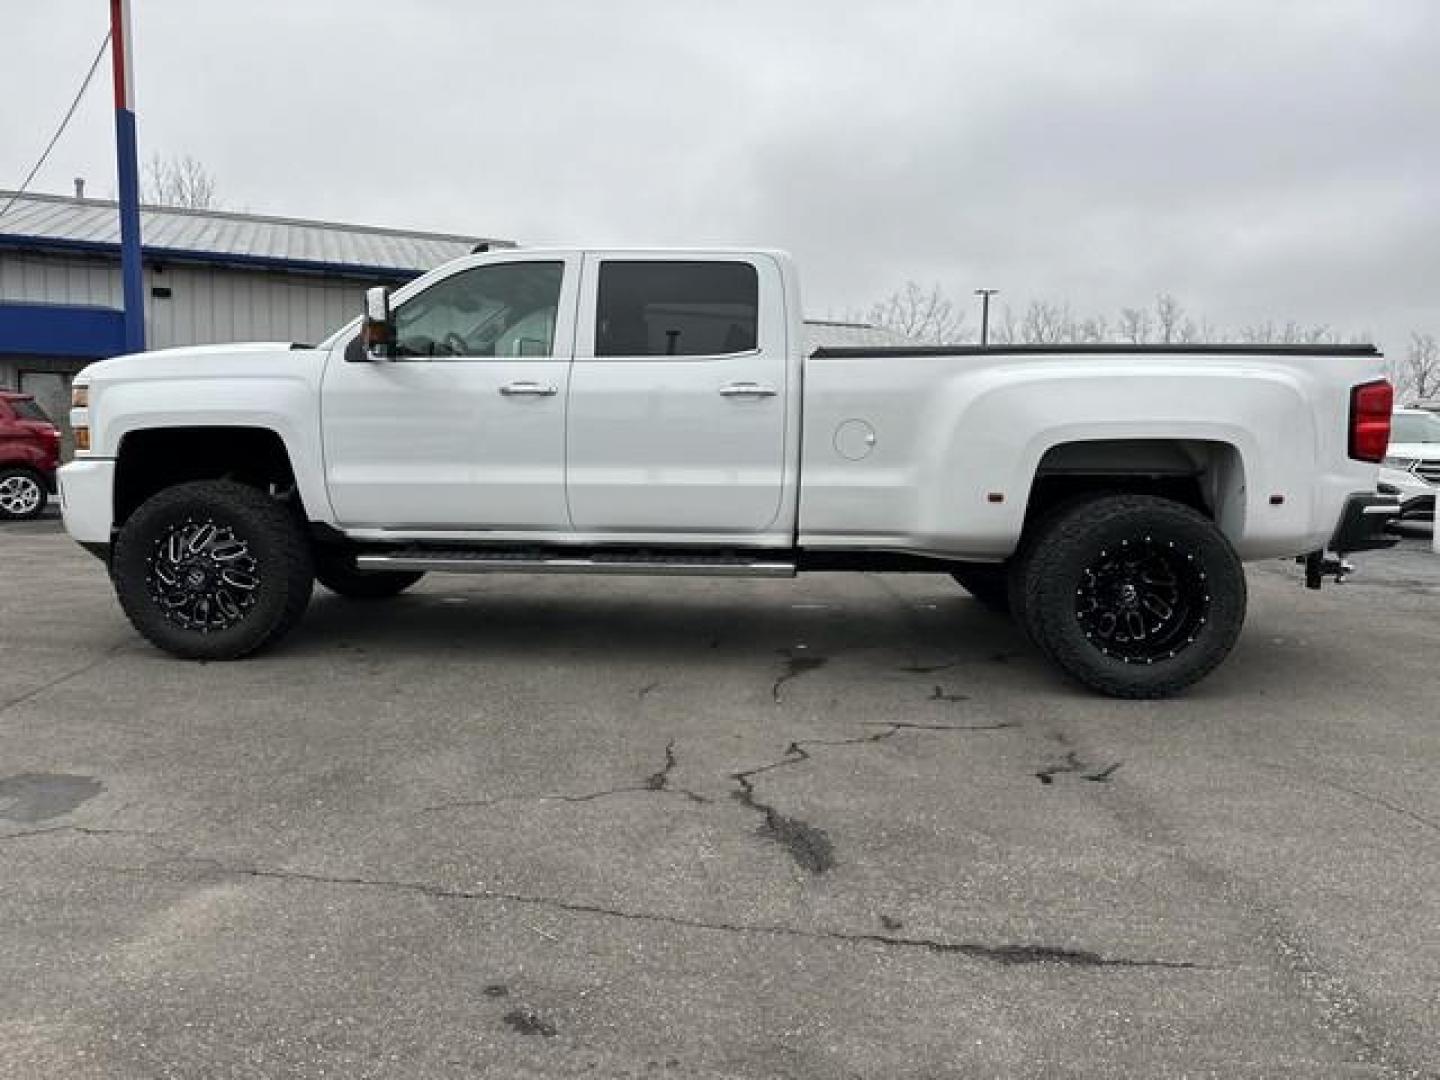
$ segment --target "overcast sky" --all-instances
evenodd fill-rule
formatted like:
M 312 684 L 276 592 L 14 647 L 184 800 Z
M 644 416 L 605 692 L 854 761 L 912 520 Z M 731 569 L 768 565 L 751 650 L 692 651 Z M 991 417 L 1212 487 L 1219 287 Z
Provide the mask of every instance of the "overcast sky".
M 974 286 L 997 286 L 1016 308 L 1037 296 L 1108 314 L 1167 290 L 1220 327 L 1293 319 L 1371 333 L 1397 353 L 1412 328 L 1440 333 L 1440 9 L 1438 0 L 1017 0 L 1013 3 L 759 0 L 327 0 L 216 2 L 133 0 L 140 154 L 193 155 L 214 173 L 224 205 L 268 213 L 576 244 L 731 244 L 787 247 L 800 259 L 811 314 L 855 311 L 915 278 L 967 301 Z M 0 188 L 18 185 L 64 111 L 107 27 L 104 0 L 6 4 L 0 98 Z M 66 193 L 80 174 L 96 196 L 115 192 L 109 61 L 33 189 Z

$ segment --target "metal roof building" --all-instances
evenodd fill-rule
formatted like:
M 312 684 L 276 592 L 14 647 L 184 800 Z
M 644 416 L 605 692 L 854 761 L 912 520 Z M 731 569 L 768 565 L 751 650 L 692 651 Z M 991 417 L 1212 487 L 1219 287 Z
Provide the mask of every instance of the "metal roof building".
M 376 283 L 398 285 L 481 244 L 511 248 L 513 242 L 489 237 L 411 231 L 233 212 L 144 206 L 141 211 L 147 349 L 236 341 L 317 341 L 359 312 L 364 289 Z M 0 387 L 33 393 L 49 415 L 66 428 L 70 380 L 87 362 L 123 352 L 118 208 L 112 200 L 0 192 L 0 223 Z M 899 335 L 863 323 L 807 319 L 805 350 L 822 345 L 891 345 L 905 342 Z
M 315 341 L 359 311 L 363 289 L 376 283 L 400 284 L 481 244 L 512 246 L 497 238 L 410 231 L 222 211 L 146 206 L 141 209 L 147 348 L 245 340 Z M 68 410 L 68 379 L 88 362 L 123 351 L 118 211 L 114 201 L 30 194 L 20 196 L 0 218 L 0 387 L 32 391 L 57 421 Z M 0 208 L 11 202 L 14 193 L 0 191 Z

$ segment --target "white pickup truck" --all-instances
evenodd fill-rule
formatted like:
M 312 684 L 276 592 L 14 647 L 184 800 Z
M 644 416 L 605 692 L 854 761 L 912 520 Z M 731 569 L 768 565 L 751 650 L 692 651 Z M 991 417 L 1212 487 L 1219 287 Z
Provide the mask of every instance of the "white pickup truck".
M 183 658 L 235 659 L 277 642 L 304 613 L 315 580 L 345 597 L 396 595 L 428 571 L 789 576 L 803 570 L 947 573 L 990 607 L 1009 607 L 1034 643 L 1077 680 L 1108 695 L 1156 698 L 1185 688 L 1213 669 L 1236 643 L 1247 601 L 1242 561 L 1299 556 L 1312 586 L 1341 566 L 1336 555 L 1386 544 L 1382 528 L 1398 506 L 1376 492 L 1377 464 L 1386 453 L 1392 401 L 1375 349 L 1366 347 L 1072 346 L 805 348 L 798 281 L 791 259 L 779 251 L 515 250 L 472 254 L 396 291 L 370 290 L 364 315 L 317 346 L 262 344 L 179 349 L 118 357 L 88 366 L 75 381 L 72 417 L 80 452 L 59 474 L 65 525 L 74 538 L 108 563 L 122 607 L 146 639 Z

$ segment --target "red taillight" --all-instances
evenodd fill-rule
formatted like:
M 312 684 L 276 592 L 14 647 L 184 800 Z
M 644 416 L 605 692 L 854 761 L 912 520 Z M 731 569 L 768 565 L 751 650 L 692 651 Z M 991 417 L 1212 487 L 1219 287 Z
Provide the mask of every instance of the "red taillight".
M 1349 434 L 1349 456 L 1354 459 L 1374 463 L 1382 462 L 1390 440 L 1393 405 L 1393 388 L 1389 382 L 1383 379 L 1353 387 L 1351 392 Z

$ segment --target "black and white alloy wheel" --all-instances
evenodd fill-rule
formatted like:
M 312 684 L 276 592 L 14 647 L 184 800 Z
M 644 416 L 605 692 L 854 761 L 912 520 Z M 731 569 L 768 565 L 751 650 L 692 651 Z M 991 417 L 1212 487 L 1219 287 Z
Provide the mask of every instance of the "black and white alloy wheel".
M 1206 622 L 1211 600 L 1206 573 L 1194 554 L 1170 540 L 1162 541 L 1149 536 L 1122 540 L 1112 549 L 1104 549 L 1083 571 L 1081 583 L 1076 592 L 1076 617 L 1086 636 L 1105 656 L 1136 664 L 1152 664 L 1158 660 L 1172 658 L 1193 643 Z
M 254 608 L 260 583 L 259 567 L 248 542 L 237 537 L 234 529 L 208 519 L 201 521 L 187 520 L 170 527 L 155 541 L 146 578 L 150 597 L 165 617 L 180 627 L 205 633 L 227 629 L 240 623 Z

